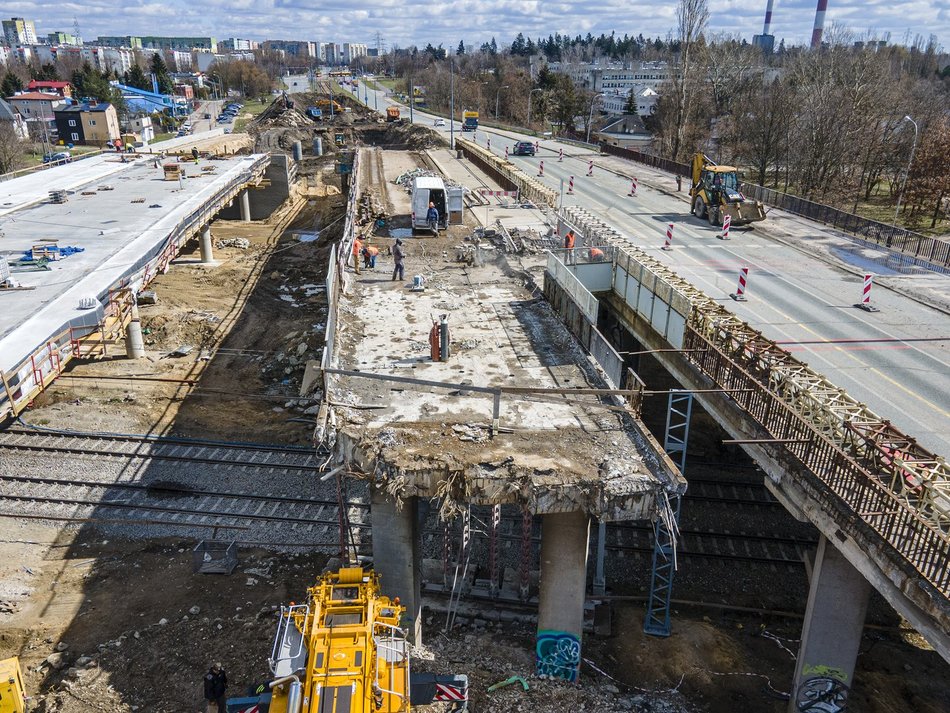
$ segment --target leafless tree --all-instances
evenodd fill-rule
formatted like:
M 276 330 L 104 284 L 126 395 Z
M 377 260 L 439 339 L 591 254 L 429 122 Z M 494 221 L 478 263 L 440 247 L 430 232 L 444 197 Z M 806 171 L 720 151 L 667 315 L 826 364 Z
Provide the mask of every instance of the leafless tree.
M 12 123 L 7 121 L 0 121 L 0 174 L 10 172 L 15 170 L 22 164 L 25 144 L 18 135 Z
M 673 117 L 675 128 L 671 148 L 671 158 L 679 161 L 688 131 L 687 121 L 691 113 L 690 103 L 697 94 L 689 89 L 695 82 L 696 65 L 695 60 L 696 51 L 709 20 L 709 12 L 707 0 L 680 0 L 677 9 L 679 53 L 678 73 L 674 73 L 673 85 L 676 97 L 676 102 Z

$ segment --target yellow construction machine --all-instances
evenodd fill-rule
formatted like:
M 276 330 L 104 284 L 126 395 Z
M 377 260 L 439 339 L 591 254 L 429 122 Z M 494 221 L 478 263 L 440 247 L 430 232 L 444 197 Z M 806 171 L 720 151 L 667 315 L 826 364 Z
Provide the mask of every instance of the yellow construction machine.
M 22 674 L 17 656 L 0 660 L 0 713 L 25 713 L 27 706 Z
M 405 610 L 396 599 L 381 595 L 377 574 L 359 567 L 348 567 L 324 574 L 315 586 L 308 588 L 308 602 L 281 607 L 275 639 L 269 661 L 272 677 L 257 689 L 258 695 L 228 701 L 228 713 L 410 713 L 410 707 L 438 701 L 452 702 L 454 711 L 465 711 L 467 706 L 467 676 L 410 673 L 409 648 L 406 632 L 400 625 Z
M 691 207 L 693 214 L 700 219 L 707 218 L 712 225 L 722 225 L 724 215 L 729 215 L 733 226 L 764 220 L 766 216 L 762 202 L 747 200 L 739 190 L 740 185 L 736 167 L 716 164 L 703 153 L 695 153 L 692 162 L 692 185 L 690 189 Z

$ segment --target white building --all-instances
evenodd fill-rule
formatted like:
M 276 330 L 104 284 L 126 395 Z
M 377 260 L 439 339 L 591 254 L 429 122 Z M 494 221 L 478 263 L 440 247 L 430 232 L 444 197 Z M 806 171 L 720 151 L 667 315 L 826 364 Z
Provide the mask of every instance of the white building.
M 126 48 L 100 48 L 102 51 L 101 55 L 104 62 L 105 66 L 101 71 L 113 71 L 118 75 L 122 75 L 130 70 L 135 63 L 135 56 L 133 50 Z
M 625 112 L 631 91 L 636 96 L 636 113 L 642 117 L 651 115 L 654 111 L 659 95 L 654 89 L 644 86 L 632 88 L 625 93 L 620 90 L 607 90 L 601 100 L 603 111 L 609 114 L 619 115 Z
M 166 61 L 178 72 L 191 72 L 193 64 L 193 56 L 190 51 L 174 50 L 170 50 L 166 52 Z
M 344 64 L 349 64 L 360 57 L 367 56 L 368 49 L 366 44 L 350 43 L 343 43 L 342 48 L 342 60 Z
M 8 45 L 12 46 L 17 45 L 31 45 L 38 44 L 38 41 L 34 21 L 21 18 L 14 17 L 10 19 L 2 21 L 2 26 L 4 37 Z
M 637 115 L 648 116 L 653 113 L 662 86 L 674 78 L 674 70 L 665 62 L 635 62 L 629 65 L 605 65 L 594 63 L 553 63 L 549 65 L 551 70 L 568 75 L 577 86 L 603 95 L 601 100 L 604 111 L 610 114 L 623 114 L 631 92 L 636 96 Z
M 147 115 L 142 115 L 129 118 L 128 123 L 128 128 L 130 132 L 139 136 L 141 141 L 147 145 L 150 141 L 154 140 L 155 134 L 155 130 L 151 116 Z

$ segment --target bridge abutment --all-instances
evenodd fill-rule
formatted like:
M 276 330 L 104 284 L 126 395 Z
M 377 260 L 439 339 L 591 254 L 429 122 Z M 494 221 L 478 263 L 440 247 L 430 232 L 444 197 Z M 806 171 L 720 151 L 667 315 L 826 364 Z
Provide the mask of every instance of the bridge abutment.
M 797 660 L 792 698 L 789 707 L 790 713 L 809 710 L 821 701 L 844 708 L 853 679 L 857 655 L 863 632 L 866 611 L 871 587 L 866 579 L 823 535 L 819 541 L 812 574 L 800 649 Z

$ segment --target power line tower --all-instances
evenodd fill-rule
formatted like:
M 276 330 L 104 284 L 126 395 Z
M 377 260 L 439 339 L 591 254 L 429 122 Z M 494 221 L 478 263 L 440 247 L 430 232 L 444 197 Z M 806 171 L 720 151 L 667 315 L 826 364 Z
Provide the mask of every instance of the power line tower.
M 74 33 L 74 38 L 75 42 L 79 45 L 83 44 L 79 22 L 77 17 L 74 16 L 74 22 L 73 27 Z

